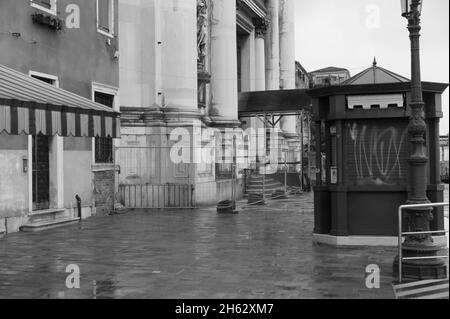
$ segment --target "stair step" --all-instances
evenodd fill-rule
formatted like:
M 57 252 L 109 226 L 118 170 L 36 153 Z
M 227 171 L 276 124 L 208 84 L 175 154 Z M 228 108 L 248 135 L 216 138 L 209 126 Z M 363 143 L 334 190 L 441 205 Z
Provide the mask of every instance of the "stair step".
M 20 227 L 20 230 L 26 232 L 35 232 L 54 228 L 73 224 L 78 222 L 81 220 L 78 218 L 71 217 L 67 218 L 59 218 L 51 221 L 47 221 L 33 222 Z
M 263 190 L 261 189 L 251 189 L 246 191 L 248 192 L 246 193 L 250 194 L 254 194 L 256 193 L 261 194 L 263 193 Z M 265 189 L 264 191 L 266 194 L 270 194 L 279 190 L 281 189 L 275 188 L 277 189 L 273 188 L 275 189 Z
M 394 292 L 396 299 L 449 299 L 449 279 L 443 280 L 426 280 L 422 281 L 396 285 L 393 286 Z
M 40 216 L 51 214 L 59 213 L 64 212 L 65 212 L 65 209 L 50 209 L 46 210 L 34 211 L 28 214 L 29 217 Z
M 37 223 L 54 221 L 54 220 L 67 218 L 70 216 L 67 216 L 68 212 L 67 213 L 65 209 L 51 209 L 47 210 L 35 211 L 28 214 L 29 219 L 30 223 Z
M 280 184 L 277 184 L 273 183 L 275 184 L 258 185 L 248 185 L 247 189 L 260 189 L 262 190 L 263 188 L 267 189 L 276 188 L 283 188 L 285 187 Z

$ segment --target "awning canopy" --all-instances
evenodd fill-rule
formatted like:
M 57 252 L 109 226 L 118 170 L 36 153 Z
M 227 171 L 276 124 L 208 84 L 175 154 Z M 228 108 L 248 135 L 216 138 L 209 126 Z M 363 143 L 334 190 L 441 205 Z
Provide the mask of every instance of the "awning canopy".
M 51 136 L 55 135 L 79 137 L 108 137 L 117 138 L 120 134 L 120 114 L 109 107 L 96 103 L 88 99 L 27 76 L 15 70 L 0 65 L 0 133 L 5 132 L 12 135 L 37 135 L 41 134 Z
M 249 92 L 243 92 L 239 94 L 239 117 L 250 117 L 268 114 L 279 116 L 299 115 L 304 110 L 310 110 L 312 101 L 310 97 L 307 93 L 308 91 L 304 89 L 296 89 L 292 90 L 267 91 Z

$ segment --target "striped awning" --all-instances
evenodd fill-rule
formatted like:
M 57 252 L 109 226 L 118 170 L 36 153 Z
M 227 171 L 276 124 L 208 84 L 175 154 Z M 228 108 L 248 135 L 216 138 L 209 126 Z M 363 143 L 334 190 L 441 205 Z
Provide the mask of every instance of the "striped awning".
M 80 137 L 107 137 L 118 138 L 120 134 L 120 114 L 112 109 L 70 92 L 60 89 L 11 69 L 0 65 L 0 133 L 5 132 L 12 135 L 37 135 L 41 134 L 50 136 L 54 135 Z

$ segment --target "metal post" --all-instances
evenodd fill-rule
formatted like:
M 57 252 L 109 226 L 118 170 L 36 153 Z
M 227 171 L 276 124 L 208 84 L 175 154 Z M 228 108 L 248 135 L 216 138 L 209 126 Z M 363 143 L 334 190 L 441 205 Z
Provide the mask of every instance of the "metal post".
M 312 141 L 311 136 L 311 117 L 309 113 L 308 114 L 308 175 L 309 184 L 308 186 L 310 192 L 311 188 L 311 166 L 310 155 L 312 151 L 311 144 Z
M 403 233 L 402 224 L 402 215 L 403 209 L 400 205 L 398 212 L 398 224 L 399 228 L 398 233 L 398 255 L 399 261 L 398 259 L 399 267 L 399 274 L 398 272 L 399 278 L 399 283 L 402 283 L 403 277 L 403 257 L 402 248 L 403 236 L 402 231 Z
M 82 201 L 80 196 L 78 195 L 76 195 L 77 207 L 78 214 L 78 218 L 79 218 L 81 222 L 82 219 L 82 206 L 81 208 Z
M 305 188 L 304 185 L 304 179 L 303 181 L 304 175 L 303 162 L 304 144 L 303 146 L 304 140 L 304 122 L 303 124 L 304 116 L 304 112 L 302 109 L 300 117 L 301 126 L 300 139 L 300 161 L 301 181 L 301 189 L 303 192 Z
M 236 140 L 236 136 L 233 136 L 233 158 L 232 177 L 232 200 L 233 210 L 237 209 L 236 208 L 236 183 L 237 175 L 236 171 L 237 167 L 237 151 L 236 149 L 237 145 Z
M 284 161 L 285 171 L 285 177 L 284 190 L 286 196 L 287 193 L 287 172 L 288 168 L 287 161 L 287 155 L 285 151 Z
M 267 153 L 267 127 L 266 122 L 267 120 L 265 112 L 264 114 L 264 148 L 263 167 L 263 204 L 265 204 L 266 200 L 265 188 L 266 180 L 266 171 Z

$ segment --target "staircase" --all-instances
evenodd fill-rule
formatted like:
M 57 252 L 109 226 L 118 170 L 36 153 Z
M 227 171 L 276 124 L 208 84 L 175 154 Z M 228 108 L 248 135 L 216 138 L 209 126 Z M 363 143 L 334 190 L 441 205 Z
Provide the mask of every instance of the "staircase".
M 64 209 L 50 209 L 48 210 L 36 211 L 29 214 L 29 222 L 21 227 L 20 226 L 20 230 L 26 232 L 34 232 L 54 228 L 76 223 L 79 222 L 79 218 L 74 217 L 68 212 Z
M 247 187 L 248 201 L 251 204 L 259 202 L 262 204 L 263 196 L 264 192 L 267 199 L 277 197 L 282 197 L 285 195 L 284 186 L 280 183 L 272 178 L 268 175 L 264 176 L 260 174 L 253 174 L 249 179 L 247 183 Z
M 449 280 L 448 279 L 444 280 L 427 280 L 395 285 L 393 285 L 394 292 L 396 299 L 449 299 Z

